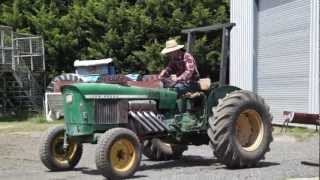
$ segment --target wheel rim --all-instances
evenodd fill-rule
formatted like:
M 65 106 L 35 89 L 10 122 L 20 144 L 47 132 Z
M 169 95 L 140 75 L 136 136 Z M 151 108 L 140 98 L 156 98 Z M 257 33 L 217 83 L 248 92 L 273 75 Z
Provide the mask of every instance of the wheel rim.
M 117 171 L 123 172 L 127 171 L 132 168 L 136 158 L 136 152 L 134 146 L 129 140 L 125 139 L 120 139 L 116 141 L 115 141 L 111 148 L 110 158 L 112 167 Z
M 242 146 L 244 150 L 249 151 L 253 151 L 257 149 L 261 143 L 264 135 L 264 131 L 262 119 L 259 113 L 253 109 L 249 109 L 242 112 L 236 122 L 236 136 L 238 143 Z
M 69 140 L 68 141 L 68 147 L 66 151 L 63 149 L 64 137 L 64 133 L 62 133 L 55 137 L 55 138 L 53 141 L 52 146 L 52 150 L 53 158 L 59 163 L 63 164 L 68 163 L 74 159 L 78 145 L 76 142 Z

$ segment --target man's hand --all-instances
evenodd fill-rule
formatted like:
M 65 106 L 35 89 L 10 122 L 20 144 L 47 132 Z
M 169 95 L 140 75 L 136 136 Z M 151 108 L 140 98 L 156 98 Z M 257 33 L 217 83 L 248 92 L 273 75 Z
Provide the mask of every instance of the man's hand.
M 164 79 L 165 70 L 162 70 L 158 77 L 160 80 Z
M 179 81 L 178 80 L 178 79 L 176 75 L 171 75 L 171 80 L 175 82 Z

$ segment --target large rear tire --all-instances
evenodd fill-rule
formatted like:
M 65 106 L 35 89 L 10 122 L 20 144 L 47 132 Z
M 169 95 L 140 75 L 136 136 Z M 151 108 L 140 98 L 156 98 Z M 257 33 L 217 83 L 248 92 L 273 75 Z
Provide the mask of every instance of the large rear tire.
M 124 128 L 114 128 L 105 132 L 101 137 L 98 143 L 98 146 L 96 150 L 96 165 L 98 169 L 102 174 L 104 176 L 112 180 L 117 179 L 123 179 L 128 178 L 134 175 L 140 164 L 141 158 L 141 148 L 139 140 L 135 133 L 128 129 Z
M 145 140 L 143 143 L 143 154 L 148 158 L 151 160 L 156 161 L 163 161 L 168 160 L 177 159 L 181 158 L 184 151 L 187 150 L 187 146 L 186 145 L 172 144 L 165 143 L 159 139 L 158 138 L 154 138 L 150 140 Z
M 51 128 L 42 136 L 42 138 L 40 144 L 39 155 L 40 153 L 40 158 L 43 164 L 49 169 L 53 171 L 60 171 L 71 170 L 77 165 L 81 158 L 83 150 L 82 144 L 75 142 L 74 140 L 68 139 L 68 143 L 69 145 L 66 151 L 63 149 L 64 135 L 65 131 L 64 126 L 59 126 Z
M 272 116 L 270 113 L 269 107 L 261 97 L 249 91 L 239 90 L 231 93 L 221 100 L 216 108 L 213 108 L 213 117 L 209 118 L 209 123 L 208 134 L 210 141 L 210 143 L 214 151 L 214 155 L 225 165 L 230 168 L 241 168 L 254 166 L 262 159 L 264 159 L 265 153 L 270 150 L 270 144 L 273 140 L 272 133 Z

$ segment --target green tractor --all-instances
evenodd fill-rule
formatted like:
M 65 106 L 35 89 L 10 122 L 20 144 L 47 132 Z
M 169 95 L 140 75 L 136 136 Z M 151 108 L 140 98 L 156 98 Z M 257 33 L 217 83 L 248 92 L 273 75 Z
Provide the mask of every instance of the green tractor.
M 196 92 L 188 93 L 178 98 L 176 92 L 170 88 L 145 88 L 113 84 L 93 83 L 78 83 L 62 88 L 64 104 L 65 125 L 49 129 L 42 139 L 40 147 L 40 159 L 47 168 L 53 171 L 71 170 L 76 166 L 81 157 L 84 143 L 97 143 L 95 158 L 97 168 L 102 175 L 111 179 L 123 179 L 133 176 L 139 167 L 142 153 L 151 160 L 160 161 L 180 158 L 189 145 L 211 145 L 215 158 L 230 168 L 239 168 L 252 167 L 265 157 L 265 153 L 269 151 L 272 138 L 272 117 L 268 106 L 262 98 L 251 92 L 233 86 L 225 85 L 226 72 L 225 68 L 227 64 L 225 60 L 221 66 L 220 85 L 210 85 L 208 79 L 198 81 L 201 88 Z M 197 31 L 201 32 L 210 30 L 223 29 L 224 41 L 223 46 L 228 46 L 228 36 L 233 24 L 196 28 L 185 32 L 190 36 Z M 188 36 L 188 40 L 193 39 Z

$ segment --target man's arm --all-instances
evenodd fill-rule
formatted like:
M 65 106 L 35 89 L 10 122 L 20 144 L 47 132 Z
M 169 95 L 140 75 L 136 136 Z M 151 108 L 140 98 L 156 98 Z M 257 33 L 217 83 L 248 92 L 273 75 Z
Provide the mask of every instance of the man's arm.
M 173 70 L 173 66 L 172 68 L 173 64 L 170 62 L 168 66 L 164 69 L 163 69 L 159 75 L 159 79 L 161 79 L 165 77 L 168 77 L 172 74 Z
M 187 53 L 184 57 L 185 67 L 186 65 L 186 69 L 179 77 L 178 76 L 176 80 L 179 81 L 186 81 L 190 80 L 195 70 L 195 65 L 196 67 L 195 61 L 192 55 L 188 54 Z

